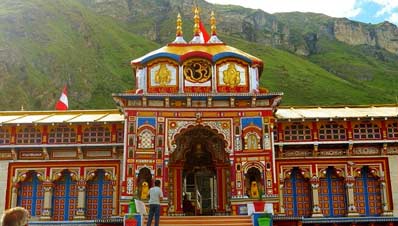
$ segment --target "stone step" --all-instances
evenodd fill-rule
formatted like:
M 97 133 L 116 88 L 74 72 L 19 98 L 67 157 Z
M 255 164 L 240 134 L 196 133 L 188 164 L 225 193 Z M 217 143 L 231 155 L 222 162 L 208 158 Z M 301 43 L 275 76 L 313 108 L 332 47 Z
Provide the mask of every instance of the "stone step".
M 160 226 L 252 226 L 252 222 L 250 217 L 246 216 L 160 216 Z M 145 226 L 147 218 L 146 216 L 142 225 Z M 151 224 L 154 224 L 154 219 Z

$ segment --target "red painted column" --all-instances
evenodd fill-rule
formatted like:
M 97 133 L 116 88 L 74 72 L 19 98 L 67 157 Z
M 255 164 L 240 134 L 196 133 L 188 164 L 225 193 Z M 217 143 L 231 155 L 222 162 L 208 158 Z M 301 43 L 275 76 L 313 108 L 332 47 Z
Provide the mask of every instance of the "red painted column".
M 283 137 L 284 130 L 283 132 L 283 127 L 282 123 L 277 123 L 278 136 L 278 140 L 281 142 L 285 141 L 284 140 L 284 135 Z
M 43 144 L 47 144 L 48 142 L 48 126 L 46 125 L 45 124 L 42 128 L 42 142 Z
M 218 165 L 216 169 L 217 171 L 217 200 L 218 198 L 217 211 L 220 212 L 224 212 L 225 210 L 225 205 L 226 187 L 224 171 L 224 168 L 219 166 Z
M 382 139 L 385 139 L 383 140 L 387 139 L 387 129 L 385 121 L 381 121 L 381 133 Z
M 111 141 L 112 143 L 116 143 L 117 137 L 117 128 L 116 124 L 112 124 L 111 135 Z
M 12 126 L 11 129 L 11 138 L 10 143 L 12 144 L 16 144 L 16 126 Z
M 181 213 L 183 212 L 182 205 L 182 167 L 176 167 L 174 173 L 174 181 L 175 181 L 173 186 L 174 186 L 175 193 L 174 196 L 174 200 L 176 211 L 176 213 Z
M 318 133 L 317 122 L 312 122 L 312 137 L 313 141 L 318 141 Z

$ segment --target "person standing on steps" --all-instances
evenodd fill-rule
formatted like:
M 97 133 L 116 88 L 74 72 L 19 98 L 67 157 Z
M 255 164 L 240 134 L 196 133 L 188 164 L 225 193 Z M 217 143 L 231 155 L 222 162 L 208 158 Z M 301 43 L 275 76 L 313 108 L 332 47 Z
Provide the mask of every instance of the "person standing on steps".
M 162 200 L 163 196 L 162 190 L 160 188 L 160 184 L 161 184 L 160 180 L 156 180 L 155 182 L 155 186 L 149 189 L 149 214 L 147 224 L 147 226 L 151 226 L 153 216 L 155 216 L 155 226 L 159 226 L 160 210 L 160 201 Z

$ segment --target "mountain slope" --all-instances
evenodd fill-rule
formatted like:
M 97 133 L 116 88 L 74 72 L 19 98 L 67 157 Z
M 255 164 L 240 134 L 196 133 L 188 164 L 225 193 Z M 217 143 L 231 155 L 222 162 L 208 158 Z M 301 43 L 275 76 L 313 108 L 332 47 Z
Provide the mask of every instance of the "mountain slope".
M 34 0 L 26 1 L 1 1 L 0 28 L 0 82 L 0 110 L 6 110 L 19 109 L 22 105 L 27 109 L 52 109 L 60 94 L 62 85 L 67 83 L 69 87 L 70 104 L 72 109 L 81 108 L 101 108 L 114 106 L 110 94 L 128 89 L 132 86 L 131 71 L 129 64 L 130 59 L 137 57 L 159 46 L 128 31 L 125 25 L 111 18 L 98 15 L 89 10 L 77 1 L 46 1 Z
M 69 100 L 71 109 L 100 108 L 115 108 L 110 93 L 121 92 L 134 86 L 134 79 L 128 62 L 175 39 L 175 20 L 178 12 L 182 13 L 184 37 L 188 42 L 192 36 L 192 1 L 184 0 L 54 0 L 50 1 L 34 0 L 2 0 L 0 4 L 0 110 L 18 110 L 22 105 L 28 110 L 53 109 L 64 83 L 69 85 Z M 358 42 L 374 32 L 391 30 L 386 37 L 392 37 L 396 27 L 391 26 L 386 30 L 386 24 L 374 25 L 363 25 L 358 29 L 358 23 L 344 20 L 345 29 L 353 28 L 345 38 L 341 30 L 336 37 L 335 27 L 342 19 L 331 18 L 320 14 L 306 14 L 298 13 L 270 15 L 262 11 L 233 6 L 212 5 L 203 1 L 198 1 L 202 11 L 202 19 L 207 26 L 211 9 L 216 12 L 219 37 L 228 44 L 241 49 L 264 60 L 265 68 L 260 83 L 271 91 L 280 91 L 285 93 L 282 104 L 287 105 L 373 104 L 394 103 L 398 92 L 396 88 L 398 84 L 398 55 L 391 52 L 395 47 L 394 41 L 390 42 L 389 49 L 377 44 Z

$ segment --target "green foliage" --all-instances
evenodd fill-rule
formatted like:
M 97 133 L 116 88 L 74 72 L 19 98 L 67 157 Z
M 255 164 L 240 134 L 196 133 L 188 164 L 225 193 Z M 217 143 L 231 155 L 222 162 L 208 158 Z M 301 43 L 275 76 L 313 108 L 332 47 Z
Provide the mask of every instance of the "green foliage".
M 34 0 L 2 0 L 0 6 L 0 110 L 19 110 L 22 104 L 26 110 L 53 109 L 64 84 L 68 83 L 69 91 L 68 96 L 71 109 L 104 108 L 115 108 L 111 94 L 134 88 L 134 81 L 129 62 L 175 39 L 175 19 L 178 12 L 182 12 L 184 19 L 183 23 L 184 37 L 188 42 L 192 37 L 192 18 L 191 7 L 175 0 L 147 0 L 151 7 L 147 7 L 138 1 L 126 1 L 126 8 L 121 1 L 116 5 L 104 2 L 98 5 L 97 1 L 87 0 L 54 0 L 50 1 Z M 282 46 L 277 49 L 264 44 L 245 41 L 242 37 L 248 37 L 232 29 L 228 36 L 219 31 L 220 40 L 260 58 L 264 61 L 264 70 L 260 84 L 272 91 L 284 92 L 282 105 L 324 105 L 371 104 L 394 103 L 398 94 L 398 56 L 377 48 L 366 46 L 350 46 L 324 36 L 318 39 L 313 53 L 307 57 L 298 56 L 284 49 L 293 50 Z M 257 16 L 270 24 L 276 19 L 282 24 L 277 32 L 264 26 L 258 29 L 253 26 L 247 28 L 253 30 L 254 36 L 263 41 L 270 37 L 287 35 L 279 32 L 289 26 L 288 46 L 307 45 L 305 38 L 307 34 L 319 32 L 320 28 L 332 23 L 334 19 L 320 14 L 289 13 L 266 16 L 255 10 L 248 10 L 241 7 L 216 5 L 216 10 L 227 19 L 231 19 Z M 220 27 L 228 21 L 217 20 Z M 199 1 L 207 12 L 205 3 Z

